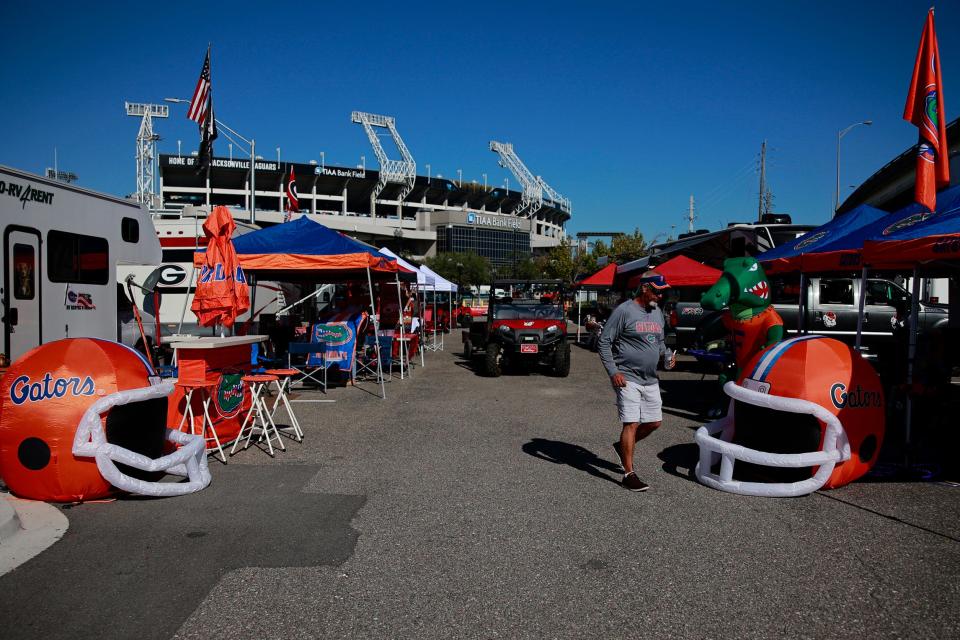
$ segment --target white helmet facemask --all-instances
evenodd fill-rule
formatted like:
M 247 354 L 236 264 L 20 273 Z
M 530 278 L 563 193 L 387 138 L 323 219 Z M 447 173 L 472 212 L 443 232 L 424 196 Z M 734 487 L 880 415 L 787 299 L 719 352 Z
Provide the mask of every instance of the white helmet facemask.
M 180 446 L 175 452 L 159 458 L 153 459 L 118 445 L 108 442 L 100 416 L 115 407 L 169 396 L 174 388 L 172 384 L 150 376 L 150 386 L 137 389 L 118 391 L 97 400 L 86 409 L 77 428 L 72 449 L 74 456 L 95 458 L 97 466 L 104 479 L 116 488 L 135 494 L 163 497 L 182 495 L 198 491 L 209 485 L 211 478 L 208 467 L 204 437 L 165 428 L 165 440 Z M 117 463 L 147 472 L 163 472 L 187 477 L 189 481 L 180 483 L 152 482 L 131 477 L 120 470 Z
M 701 483 L 719 490 L 746 495 L 777 497 L 792 497 L 808 494 L 821 488 L 830 477 L 836 464 L 851 459 L 851 449 L 846 432 L 836 416 L 817 403 L 798 398 L 788 398 L 746 388 L 728 381 L 722 389 L 732 399 L 726 416 L 699 428 L 694 437 L 699 446 L 700 456 L 694 472 Z M 763 452 L 733 443 L 735 402 L 741 402 L 775 411 L 811 415 L 825 425 L 822 448 L 818 451 L 792 454 Z M 757 465 L 782 468 L 819 467 L 813 476 L 802 481 L 771 483 L 733 480 L 734 467 L 737 460 Z M 720 462 L 719 473 L 712 473 L 712 467 Z

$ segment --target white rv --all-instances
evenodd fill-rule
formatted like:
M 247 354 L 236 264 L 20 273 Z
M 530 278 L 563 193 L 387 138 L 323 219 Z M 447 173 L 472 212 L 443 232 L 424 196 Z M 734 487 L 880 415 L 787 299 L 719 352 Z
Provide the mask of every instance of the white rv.
M 160 264 L 161 250 L 149 213 L 138 203 L 91 191 L 0 165 L 0 226 L 3 230 L 3 268 L 1 281 L 3 336 L 2 351 L 11 362 L 39 344 L 67 337 L 94 337 L 122 341 L 133 347 L 140 337 L 129 313 L 129 302 L 121 298 L 116 274 L 120 265 Z M 146 316 L 143 320 L 146 329 L 153 319 Z

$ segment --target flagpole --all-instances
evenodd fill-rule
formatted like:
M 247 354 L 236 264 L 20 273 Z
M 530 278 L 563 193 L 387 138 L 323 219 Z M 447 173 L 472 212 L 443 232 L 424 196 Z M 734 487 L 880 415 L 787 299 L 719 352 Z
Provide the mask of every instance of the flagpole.
M 401 287 L 399 279 L 399 271 L 395 275 L 397 292 L 398 298 L 397 302 L 398 306 L 398 328 L 397 339 L 399 342 L 400 365 L 401 371 L 401 379 L 404 379 L 405 352 L 404 345 L 404 326 L 403 319 L 404 307 L 402 302 Z

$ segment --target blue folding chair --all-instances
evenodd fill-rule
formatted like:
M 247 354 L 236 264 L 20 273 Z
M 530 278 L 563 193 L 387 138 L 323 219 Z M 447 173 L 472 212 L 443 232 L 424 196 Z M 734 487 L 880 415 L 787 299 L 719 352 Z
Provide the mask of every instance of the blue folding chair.
M 324 356 L 326 345 L 322 342 L 313 342 L 303 343 L 291 342 L 288 346 L 288 359 L 287 364 L 288 368 L 297 370 L 301 374 L 297 378 L 291 381 L 291 385 L 298 384 L 304 385 L 306 380 L 310 380 L 322 388 L 326 393 L 327 385 L 327 364 Z M 320 363 L 312 363 L 313 358 L 310 356 L 319 357 Z M 322 379 L 318 378 L 320 371 L 324 372 Z
M 380 364 L 380 371 L 385 377 L 390 374 L 393 362 L 392 352 L 393 344 L 393 336 L 383 335 L 376 339 L 372 334 L 364 337 L 363 347 L 356 355 L 356 374 L 358 378 L 364 373 L 369 374 L 379 382 L 377 362 L 377 352 L 375 340 L 379 340 L 380 350 L 379 360 Z

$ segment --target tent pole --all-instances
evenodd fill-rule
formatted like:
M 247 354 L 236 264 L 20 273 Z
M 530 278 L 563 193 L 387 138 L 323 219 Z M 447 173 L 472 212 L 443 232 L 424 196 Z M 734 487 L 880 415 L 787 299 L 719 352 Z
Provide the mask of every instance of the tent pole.
M 323 285 L 318 289 L 317 289 L 306 296 L 294 302 L 280 310 L 275 314 L 280 317 L 288 311 L 314 297 L 318 297 L 323 291 Z
M 396 285 L 398 300 L 398 324 L 396 338 L 399 342 L 400 365 L 401 371 L 401 380 L 404 379 L 405 353 L 404 343 L 403 339 L 404 329 L 403 315 L 404 309 L 402 299 L 399 277 L 398 272 L 396 275 Z
M 868 268 L 864 266 L 861 273 L 860 291 L 859 308 L 857 322 L 857 329 L 855 343 L 855 349 L 858 353 L 861 352 L 863 327 L 865 310 L 865 302 L 867 291 Z
M 581 317 L 582 303 L 582 297 L 579 290 L 577 293 L 578 307 L 577 339 L 576 337 L 576 341 L 579 346 L 581 339 L 581 327 L 582 321 Z
M 425 348 L 425 320 L 424 316 L 425 312 L 425 282 L 422 288 L 418 283 L 417 292 L 416 311 L 419 322 L 417 329 L 417 333 L 419 340 L 419 349 L 421 356 L 421 366 L 425 366 L 423 352 Z
M 800 296 L 798 308 L 799 313 L 798 318 L 797 330 L 799 335 L 806 333 L 807 289 L 808 280 L 805 273 L 800 273 Z
M 912 389 L 914 378 L 914 369 L 917 340 L 917 334 L 919 307 L 920 283 L 919 271 L 916 265 L 913 270 L 913 288 L 911 300 L 911 309 L 909 319 L 909 340 L 907 370 L 907 387 L 905 429 L 905 461 L 906 471 L 910 473 L 912 434 Z
M 254 317 L 256 308 L 256 276 L 252 274 L 247 275 L 248 284 L 248 288 L 252 289 L 250 293 L 250 307 L 249 311 L 250 317 L 250 327 L 253 328 Z
M 382 400 L 386 398 L 384 381 L 382 371 L 382 367 L 379 337 L 379 320 L 376 311 L 372 281 L 372 278 L 369 265 L 366 267 L 367 275 L 370 299 L 371 315 L 375 331 L 375 350 L 377 357 L 377 366 L 378 376 L 381 387 L 381 394 Z

